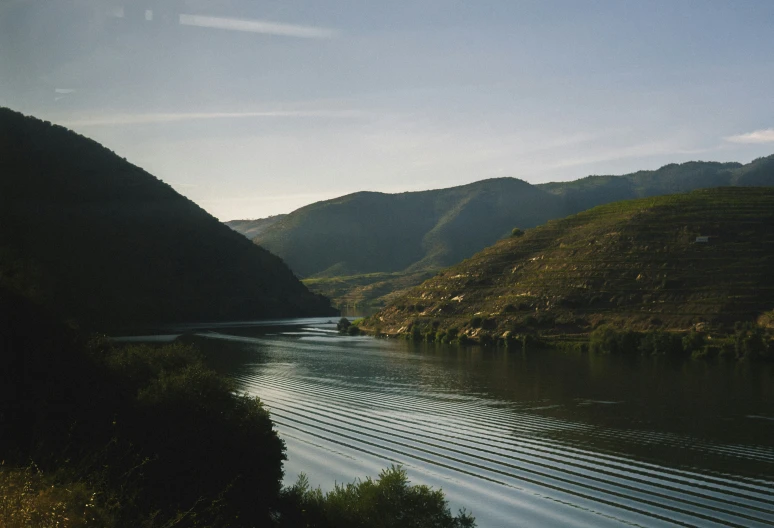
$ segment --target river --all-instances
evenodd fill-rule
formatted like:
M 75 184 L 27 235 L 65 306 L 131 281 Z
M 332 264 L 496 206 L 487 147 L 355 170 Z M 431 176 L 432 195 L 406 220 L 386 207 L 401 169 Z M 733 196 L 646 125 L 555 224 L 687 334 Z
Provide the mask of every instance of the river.
M 190 333 L 215 365 L 234 379 L 239 389 L 262 398 L 287 446 L 286 483 L 292 483 L 302 471 L 314 486 L 330 489 L 333 484 L 373 475 L 392 464 L 404 465 L 412 481 L 442 488 L 455 511 L 463 506 L 474 514 L 480 528 L 520 526 L 724 526 L 753 527 L 774 525 L 774 366 L 769 364 L 678 362 L 657 358 L 594 357 L 547 350 L 526 351 L 411 343 L 397 340 L 339 336 L 329 318 L 179 327 L 173 331 Z

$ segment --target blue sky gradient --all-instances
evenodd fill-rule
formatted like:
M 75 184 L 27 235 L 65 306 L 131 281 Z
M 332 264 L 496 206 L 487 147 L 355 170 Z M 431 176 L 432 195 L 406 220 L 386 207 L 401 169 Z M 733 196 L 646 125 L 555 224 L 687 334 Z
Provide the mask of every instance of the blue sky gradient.
M 163 179 L 221 219 L 254 218 L 289 211 L 311 202 L 361 190 L 396 192 L 452 186 L 491 177 L 514 176 L 534 183 L 578 178 L 591 174 L 617 174 L 695 159 L 746 162 L 774 151 L 774 1 L 463 1 L 417 0 L 373 1 L 119 0 L 8 0 L 0 5 L 0 105 L 63 124 L 98 141 Z

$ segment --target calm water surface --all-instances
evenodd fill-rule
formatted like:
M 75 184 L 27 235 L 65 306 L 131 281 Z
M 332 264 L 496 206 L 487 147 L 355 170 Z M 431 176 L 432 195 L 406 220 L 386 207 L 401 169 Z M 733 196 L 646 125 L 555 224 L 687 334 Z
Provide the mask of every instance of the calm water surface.
M 473 511 L 480 527 L 541 526 L 730 526 L 745 527 L 774 526 L 774 374 L 772 365 L 718 364 L 568 355 L 553 351 L 528 352 L 432 345 L 414 345 L 403 341 L 339 336 L 328 318 L 174 329 L 191 333 L 219 368 L 235 379 L 240 389 L 260 397 L 267 405 L 287 447 L 286 482 L 291 483 L 304 471 L 312 484 L 328 489 L 335 483 L 375 474 L 391 464 L 403 464 L 413 482 L 442 487 L 455 510 L 461 506 Z

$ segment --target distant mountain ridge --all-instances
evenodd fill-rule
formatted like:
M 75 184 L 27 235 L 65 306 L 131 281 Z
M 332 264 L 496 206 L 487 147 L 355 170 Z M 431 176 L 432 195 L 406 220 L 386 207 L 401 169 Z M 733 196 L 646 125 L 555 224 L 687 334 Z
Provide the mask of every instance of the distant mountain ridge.
M 407 277 L 415 277 L 414 284 L 427 277 L 427 272 L 455 264 L 508 235 L 513 227 L 529 228 L 603 204 L 623 200 L 691 191 L 700 188 L 728 186 L 774 186 L 774 155 L 745 164 L 698 161 L 667 165 L 655 171 L 641 171 L 621 176 L 590 176 L 579 180 L 535 185 L 513 178 L 490 179 L 452 188 L 395 194 L 360 192 L 312 204 L 294 211 L 265 228 L 252 240 L 282 258 L 313 289 L 331 296 L 341 304 L 384 302 L 396 291 L 405 289 Z M 235 227 L 238 231 L 247 233 L 248 223 Z
M 237 319 L 332 314 L 329 301 L 308 291 L 280 259 L 237 234 L 164 183 L 95 142 L 59 126 L 0 107 L 0 286 L 34 298 L 51 309 L 59 316 L 77 319 L 82 324 L 99 328 L 121 324 L 156 324 L 165 322 Z
M 360 192 L 307 206 L 293 212 L 271 226 L 253 241 L 281 256 L 300 277 L 345 275 L 384 271 L 388 272 L 447 266 L 469 255 L 472 247 L 479 247 L 481 238 L 491 242 L 507 234 L 515 224 L 529 226 L 537 225 L 560 213 L 560 199 L 521 180 L 502 178 L 441 190 L 393 194 Z
M 728 187 L 606 204 L 525 232 L 524 236 L 505 239 L 413 288 L 363 323 L 366 328 L 390 334 L 405 333 L 421 327 L 421 334 L 454 331 L 476 338 L 483 334 L 497 339 L 505 332 L 523 333 L 537 330 L 556 333 L 586 332 L 604 322 L 626 328 L 687 330 L 700 323 L 729 326 L 738 321 L 753 321 L 774 307 L 774 285 L 770 279 L 774 263 L 774 188 L 738 188 Z
M 697 189 L 730 186 L 767 186 L 774 185 L 774 155 L 758 159 L 748 164 L 693 161 L 680 164 L 669 164 L 652 171 L 640 171 L 620 176 L 591 176 L 568 182 L 555 182 L 537 185 L 538 187 L 563 198 L 565 207 L 569 215 L 595 206 L 622 200 L 686 192 Z

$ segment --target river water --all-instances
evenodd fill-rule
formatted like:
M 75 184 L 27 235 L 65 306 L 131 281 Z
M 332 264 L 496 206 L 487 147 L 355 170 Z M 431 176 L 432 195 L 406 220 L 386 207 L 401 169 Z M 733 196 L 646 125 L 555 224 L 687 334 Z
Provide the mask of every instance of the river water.
M 339 336 L 328 318 L 176 328 L 192 335 L 217 368 L 232 376 L 240 390 L 260 397 L 269 409 L 287 448 L 286 483 L 291 483 L 304 471 L 312 484 L 329 490 L 334 484 L 374 475 L 391 464 L 403 464 L 412 481 L 443 488 L 454 510 L 464 507 L 473 512 L 481 528 L 520 526 L 726 526 L 749 527 L 774 525 L 774 367 L 770 364 L 672 362 L 659 358 L 596 357 L 541 350 L 528 352 L 409 343 L 405 341 Z

